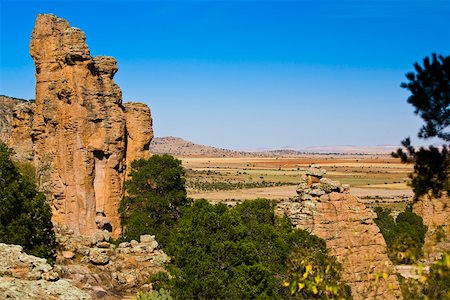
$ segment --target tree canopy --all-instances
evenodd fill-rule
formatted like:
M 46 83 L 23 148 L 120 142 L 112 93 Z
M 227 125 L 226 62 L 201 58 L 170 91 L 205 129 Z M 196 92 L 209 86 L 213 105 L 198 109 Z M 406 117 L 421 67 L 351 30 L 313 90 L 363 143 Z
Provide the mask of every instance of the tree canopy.
M 10 153 L 8 149 L 5 145 L 0 143 L 0 242 L 21 245 L 27 253 L 46 258 L 54 258 L 56 247 L 56 241 L 51 220 L 52 213 L 50 206 L 42 193 L 38 193 L 34 183 L 28 178 L 20 174 L 17 168 L 10 159 Z
M 391 260 L 396 263 L 409 264 L 415 263 L 422 255 L 422 249 L 425 237 L 428 227 L 423 224 L 423 219 L 412 211 L 412 207 L 408 206 L 405 211 L 400 213 L 394 220 L 389 209 L 383 209 L 380 207 L 376 207 L 375 210 L 377 217 L 374 221 L 378 225 L 387 245 L 388 254 Z
M 157 239 L 160 243 L 165 244 L 172 229 L 176 224 L 181 215 L 181 210 L 191 202 L 186 195 L 184 174 L 184 170 L 181 165 L 181 161 L 169 155 L 154 155 L 148 159 L 141 159 L 132 162 L 131 167 L 130 178 L 125 184 L 126 195 L 120 204 L 119 211 L 124 230 L 123 235 L 125 240 L 138 239 L 140 234 L 155 234 Z
M 437 55 L 433 53 L 431 59 L 428 57 L 423 58 L 423 67 L 416 63 L 414 64 L 415 72 L 410 72 L 406 74 L 406 78 L 410 81 L 401 83 L 402 88 L 408 89 L 411 93 L 407 101 L 415 107 L 415 112 L 424 120 L 425 124 L 419 131 L 418 136 L 422 138 L 438 137 L 446 141 L 450 141 L 450 132 L 447 130 L 450 125 L 450 56 Z
M 425 57 L 423 61 L 423 67 L 417 63 L 414 65 L 415 71 L 407 73 L 406 76 L 409 81 L 401 84 L 402 88 L 408 89 L 411 93 L 407 101 L 415 107 L 415 112 L 426 122 L 418 132 L 418 138 L 427 139 L 433 137 L 439 138 L 446 142 L 450 141 L 450 133 L 448 130 L 450 123 L 450 57 L 440 55 L 432 54 L 432 58 Z M 399 158 L 406 163 L 414 163 L 414 173 L 410 175 L 411 181 L 411 185 L 415 194 L 416 198 L 426 194 L 436 197 L 440 196 L 442 191 L 449 191 L 450 187 L 449 179 L 450 165 L 450 160 L 447 145 L 443 145 L 441 149 L 431 146 L 427 149 L 422 146 L 418 151 L 412 146 L 410 137 L 401 142 L 407 151 L 398 148 L 397 152 L 392 153 L 393 156 Z
M 240 203 L 232 209 L 223 204 L 212 205 L 205 200 L 196 200 L 192 206 L 186 209 L 165 250 L 173 258 L 167 269 L 171 275 L 170 279 L 165 275 L 160 275 L 154 279 L 154 287 L 167 289 L 175 299 L 270 299 L 335 298 L 350 297 L 350 289 L 340 281 L 339 264 L 329 257 L 323 240 L 304 231 L 293 229 L 287 218 L 279 218 L 274 215 L 274 205 L 270 200 L 259 199 Z

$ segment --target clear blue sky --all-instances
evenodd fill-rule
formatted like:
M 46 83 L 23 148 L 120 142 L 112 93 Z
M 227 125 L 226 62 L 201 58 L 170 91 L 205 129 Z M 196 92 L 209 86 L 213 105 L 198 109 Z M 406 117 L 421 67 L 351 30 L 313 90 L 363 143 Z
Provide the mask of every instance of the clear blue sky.
M 412 64 L 433 52 L 450 55 L 450 0 L 432 0 L 410 1 L 397 0 L 381 1 L 361 0 L 237 1 L 42 1 L 0 0 L 1 24 L 0 94 L 23 98 L 34 98 L 34 66 L 27 47 L 37 13 L 52 13 L 68 20 L 72 26 L 80 28 L 86 33 L 88 45 L 93 55 L 112 55 L 118 60 L 119 70 L 115 78 L 123 92 L 124 100 L 147 102 L 152 110 L 156 136 L 178 136 L 198 143 L 236 149 L 291 146 L 298 147 L 329 145 L 373 145 L 398 144 L 406 135 L 415 136 L 421 124 L 420 118 L 414 115 L 412 107 L 406 103 L 408 92 L 399 87 L 405 73 L 412 70 Z

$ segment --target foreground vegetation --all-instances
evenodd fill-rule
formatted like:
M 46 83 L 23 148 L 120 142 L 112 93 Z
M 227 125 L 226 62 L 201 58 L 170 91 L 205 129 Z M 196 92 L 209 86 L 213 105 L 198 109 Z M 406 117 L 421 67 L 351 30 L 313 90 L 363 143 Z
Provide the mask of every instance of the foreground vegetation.
M 122 224 L 124 225 L 124 239 L 131 239 L 145 233 L 154 234 L 162 241 L 163 249 L 173 258 L 167 267 L 168 273 L 160 273 L 153 280 L 154 287 L 167 291 L 176 299 L 255 299 L 322 298 L 350 298 L 350 289 L 340 281 L 340 266 L 333 257 L 328 256 L 324 241 L 304 231 L 294 229 L 287 218 L 277 218 L 274 213 L 274 203 L 269 200 L 263 199 L 248 201 L 231 208 L 223 204 L 212 205 L 205 200 L 197 200 L 192 204 L 186 196 L 181 162 L 168 155 L 154 155 L 148 160 L 140 160 L 132 164 L 131 178 L 126 184 L 128 196 L 123 201 L 120 208 Z
M 56 252 L 56 241 L 51 220 L 52 213 L 49 205 L 44 195 L 36 191 L 35 185 L 29 175 L 23 176 L 10 159 L 10 152 L 4 144 L 0 143 L 0 242 L 4 243 L 21 245 L 28 254 L 34 255 L 52 260 Z
M 425 273 L 421 265 L 419 265 L 419 270 L 418 279 L 406 279 L 399 276 L 399 280 L 403 295 L 405 299 L 423 299 L 450 300 L 450 252 L 443 253 L 441 259 L 439 260 L 431 266 L 429 273 Z
M 328 256 L 324 241 L 304 231 L 293 229 L 288 219 L 281 219 L 274 216 L 274 203 L 264 198 L 252 201 L 247 201 L 231 209 L 223 204 L 212 205 L 205 200 L 197 200 L 186 211 L 172 235 L 166 251 L 173 258 L 167 269 L 172 278 L 162 275 L 155 279 L 156 286 L 166 288 L 176 299 L 257 299 L 320 298 L 350 298 L 350 289 L 340 281 L 339 266 L 335 259 Z

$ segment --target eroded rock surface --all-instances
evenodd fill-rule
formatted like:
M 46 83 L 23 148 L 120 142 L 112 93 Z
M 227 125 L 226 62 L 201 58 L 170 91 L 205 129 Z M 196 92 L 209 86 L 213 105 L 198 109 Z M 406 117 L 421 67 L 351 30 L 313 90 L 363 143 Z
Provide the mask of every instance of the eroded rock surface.
M 133 102 L 127 102 L 125 104 L 127 137 L 126 162 L 127 160 L 127 175 L 131 170 L 131 162 L 140 158 L 148 158 L 150 154 L 149 149 L 150 143 L 153 137 L 152 121 L 150 109 L 145 104 Z
M 69 225 L 77 234 L 89 234 L 101 227 L 110 231 L 116 237 L 120 232 L 120 224 L 117 210 L 119 203 L 123 196 L 123 186 L 127 166 L 134 159 L 148 156 L 148 145 L 152 137 L 150 109 L 144 104 L 129 104 L 126 109 L 122 104 L 122 96 L 120 88 L 114 83 L 113 78 L 118 69 L 114 58 L 105 56 L 92 57 L 85 41 L 85 35 L 80 29 L 70 27 L 67 21 L 52 15 L 43 14 L 37 17 L 30 44 L 30 52 L 36 67 L 36 103 L 31 134 L 34 148 L 34 160 L 37 171 L 37 183 L 40 190 L 44 191 L 52 203 L 54 223 Z M 128 142 L 127 131 L 131 134 Z
M 110 243 L 110 235 L 108 231 L 98 231 L 89 236 L 78 236 L 70 229 L 65 226 L 56 226 L 56 232 L 58 241 L 60 245 L 56 269 L 62 278 L 67 279 L 77 287 L 89 290 L 91 295 L 97 299 L 96 294 L 100 291 L 112 299 L 120 299 L 125 296 L 134 294 L 139 290 L 152 290 L 149 281 L 150 277 L 160 271 L 164 271 L 164 266 L 170 259 L 160 248 L 153 235 L 141 235 L 140 241 L 124 242 L 118 245 Z
M 32 300 L 49 299 L 70 299 L 72 300 L 91 299 L 89 295 L 81 290 L 73 286 L 67 281 L 59 278 L 59 276 L 48 263 L 44 259 L 32 256 L 24 253 L 21 246 L 0 243 L 0 299 L 28 299 Z
M 343 278 L 352 289 L 353 299 L 401 299 L 401 293 L 395 274 L 394 266 L 387 255 L 385 242 L 377 226 L 373 220 L 376 216 L 374 212 L 366 208 L 357 198 L 350 194 L 347 186 L 323 177 L 326 172 L 318 166 L 312 165 L 299 185 L 298 190 L 298 196 L 295 200 L 280 202 L 277 207 L 278 213 L 285 214 L 290 217 L 296 227 L 306 230 L 324 239 L 331 254 L 336 256 L 343 266 Z
M 32 162 L 33 156 L 33 145 L 31 137 L 33 117 L 33 113 L 35 105 L 32 101 L 28 101 L 4 96 L 0 96 L 0 140 L 13 150 L 13 160 L 26 161 Z
M 440 258 L 443 252 L 449 251 L 450 247 L 450 197 L 444 192 L 441 198 L 436 198 L 425 196 L 421 197 L 413 206 L 413 211 L 423 218 L 423 223 L 429 227 L 425 238 L 425 242 L 423 248 L 424 254 L 424 258 L 427 264 L 431 264 Z

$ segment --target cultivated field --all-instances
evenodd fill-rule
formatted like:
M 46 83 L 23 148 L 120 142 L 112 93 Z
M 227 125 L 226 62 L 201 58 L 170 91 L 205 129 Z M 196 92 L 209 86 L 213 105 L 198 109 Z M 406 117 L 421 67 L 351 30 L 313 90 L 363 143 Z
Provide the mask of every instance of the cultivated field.
M 320 155 L 306 155 L 298 157 L 179 157 L 187 171 L 187 184 L 189 196 L 195 199 L 204 198 L 214 202 L 223 201 L 252 199 L 260 197 L 277 200 L 291 198 L 296 196 L 296 186 L 308 167 L 310 163 L 318 164 L 327 170 L 326 176 L 345 184 L 350 184 L 352 193 L 356 195 L 369 206 L 387 206 L 394 209 L 402 209 L 408 201 L 412 200 L 412 190 L 407 186 L 408 175 L 412 170 L 412 166 L 403 164 L 387 155 Z

